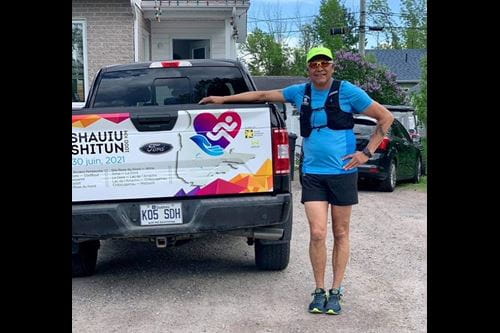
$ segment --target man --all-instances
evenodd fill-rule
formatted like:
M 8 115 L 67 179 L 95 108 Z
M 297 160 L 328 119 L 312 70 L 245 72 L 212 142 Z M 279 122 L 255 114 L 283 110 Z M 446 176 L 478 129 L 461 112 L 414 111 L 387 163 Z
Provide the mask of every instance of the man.
M 230 96 L 211 96 L 201 99 L 200 104 L 212 103 L 216 104 L 246 102 L 291 102 L 300 107 L 300 128 L 303 138 L 302 198 L 310 228 L 309 254 L 313 270 L 316 288 L 312 295 L 313 299 L 309 307 L 309 312 L 314 313 L 340 314 L 341 285 L 349 257 L 349 228 L 352 206 L 358 203 L 357 182 L 357 166 L 366 163 L 380 144 L 393 121 L 394 117 L 387 109 L 372 99 L 360 88 L 347 81 L 333 80 L 333 55 L 329 49 L 322 47 L 315 47 L 309 51 L 306 58 L 310 83 L 294 85 L 278 90 L 247 92 Z M 362 113 L 377 120 L 376 130 L 363 152 L 356 151 L 356 140 L 353 130 L 352 112 Z M 327 234 L 328 208 L 331 204 L 331 211 L 334 246 L 332 256 L 333 275 L 332 288 L 326 293 L 324 279 L 327 256 L 326 242 Z

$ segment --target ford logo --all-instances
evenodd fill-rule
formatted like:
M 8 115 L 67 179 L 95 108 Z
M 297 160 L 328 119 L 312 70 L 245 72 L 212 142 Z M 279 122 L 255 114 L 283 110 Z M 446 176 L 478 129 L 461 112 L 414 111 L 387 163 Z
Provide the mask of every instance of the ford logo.
M 158 154 L 165 153 L 173 149 L 173 147 L 171 144 L 158 142 L 159 143 L 150 143 L 146 144 L 141 147 L 140 148 L 141 151 L 148 154 Z

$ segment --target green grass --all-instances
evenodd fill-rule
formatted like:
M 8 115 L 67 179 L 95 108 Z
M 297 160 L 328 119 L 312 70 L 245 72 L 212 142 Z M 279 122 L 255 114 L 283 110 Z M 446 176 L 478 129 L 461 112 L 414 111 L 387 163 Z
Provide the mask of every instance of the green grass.
M 408 183 L 399 184 L 398 187 L 401 189 L 410 190 L 414 190 L 418 191 L 427 192 L 427 176 L 422 176 L 419 183 L 416 184 Z

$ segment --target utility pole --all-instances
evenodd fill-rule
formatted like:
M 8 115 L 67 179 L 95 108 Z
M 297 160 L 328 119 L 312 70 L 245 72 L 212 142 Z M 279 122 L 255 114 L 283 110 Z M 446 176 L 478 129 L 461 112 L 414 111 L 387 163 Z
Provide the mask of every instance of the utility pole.
M 360 0 L 360 20 L 359 41 L 359 51 L 360 55 L 364 57 L 365 53 L 365 37 L 366 17 L 366 0 Z

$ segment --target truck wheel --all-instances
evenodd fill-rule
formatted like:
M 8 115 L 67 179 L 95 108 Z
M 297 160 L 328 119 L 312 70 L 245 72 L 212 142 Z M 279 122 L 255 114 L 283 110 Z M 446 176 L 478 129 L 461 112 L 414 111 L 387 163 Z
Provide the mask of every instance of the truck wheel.
M 72 277 L 78 277 L 89 276 L 94 274 L 97 260 L 97 255 L 100 244 L 99 240 L 92 240 L 79 243 L 72 242 L 75 249 L 72 253 Z
M 290 253 L 290 240 L 280 243 L 276 244 L 262 244 L 259 240 L 255 240 L 255 261 L 256 265 L 259 269 L 266 270 L 283 270 L 288 266 Z

